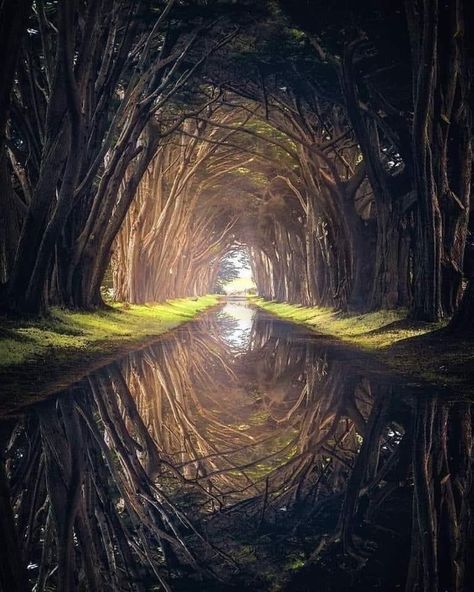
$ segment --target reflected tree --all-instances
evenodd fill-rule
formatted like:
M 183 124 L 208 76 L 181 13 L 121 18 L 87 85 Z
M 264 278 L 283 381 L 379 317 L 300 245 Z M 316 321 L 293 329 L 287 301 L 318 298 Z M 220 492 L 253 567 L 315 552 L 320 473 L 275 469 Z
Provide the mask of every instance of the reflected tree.
M 245 570 L 236 576 L 243 550 L 249 544 L 281 581 L 281 565 L 291 553 L 303 553 L 305 565 L 288 583 L 290 590 L 307 590 L 305 583 L 317 576 L 327 589 L 337 591 L 350 583 L 362 590 L 376 571 L 386 590 L 466 592 L 472 580 L 466 562 L 472 543 L 472 405 L 417 393 L 405 384 L 352 363 L 338 346 L 310 339 L 306 333 L 278 320 L 257 315 L 247 343 L 236 350 L 229 338 L 237 328 L 224 315 L 204 317 L 194 328 L 184 327 L 155 344 L 89 376 L 69 390 L 19 416 L 2 420 L 3 455 L 1 488 L 3 553 L 0 572 L 3 588 L 11 590 L 147 590 L 154 587 L 172 591 L 177 581 L 230 583 L 235 576 L 243 586 L 261 582 L 261 563 L 245 561 Z

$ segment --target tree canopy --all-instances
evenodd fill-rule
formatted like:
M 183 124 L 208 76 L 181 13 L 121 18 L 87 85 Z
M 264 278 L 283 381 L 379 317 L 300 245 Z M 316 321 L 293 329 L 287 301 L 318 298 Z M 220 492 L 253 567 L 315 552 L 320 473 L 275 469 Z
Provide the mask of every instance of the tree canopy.
M 453 327 L 471 328 L 472 291 L 470 265 L 472 138 L 472 44 L 466 24 L 472 16 L 472 6 L 463 0 L 421 0 L 404 4 L 396 0 L 326 3 L 319 1 L 192 1 L 120 2 L 113 0 L 62 3 L 22 1 L 20 10 L 12 11 L 10 1 L 2 4 L 1 27 L 8 21 L 19 34 L 5 39 L 5 86 L 2 101 L 1 193 L 4 213 L 0 243 L 1 303 L 6 311 L 37 314 L 56 304 L 83 309 L 102 306 L 100 287 L 107 269 L 113 266 L 117 297 L 143 301 L 187 293 L 202 293 L 215 284 L 219 261 L 236 242 L 248 246 L 259 292 L 271 298 L 357 310 L 408 307 L 416 319 L 431 321 L 454 315 Z M 138 297 L 137 274 L 149 284 Z

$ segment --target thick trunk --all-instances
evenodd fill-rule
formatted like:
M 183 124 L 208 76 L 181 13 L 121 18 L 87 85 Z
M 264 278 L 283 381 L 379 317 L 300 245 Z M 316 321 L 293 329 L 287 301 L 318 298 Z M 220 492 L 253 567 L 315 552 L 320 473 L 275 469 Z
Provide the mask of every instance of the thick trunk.
M 468 337 L 474 336 L 474 277 L 471 277 L 468 282 L 459 306 L 448 327 L 449 331 L 461 336 L 464 335 Z
M 72 143 L 79 138 L 76 132 L 79 123 L 80 109 L 76 92 L 73 68 L 73 56 L 74 34 L 72 8 L 69 4 L 63 4 L 59 12 L 58 40 L 56 49 L 54 78 L 48 104 L 45 128 L 45 139 L 40 174 L 24 221 L 14 266 L 8 287 L 9 308 L 22 312 L 39 313 L 44 304 L 44 288 L 47 284 L 46 275 L 54 247 L 58 226 L 64 218 L 61 211 L 68 199 L 72 198 L 70 187 L 73 182 L 73 172 L 79 167 L 76 157 L 79 153 L 79 148 Z M 57 196 L 58 184 L 63 173 L 64 183 Z M 63 171 L 66 160 L 69 160 Z M 54 215 L 55 210 L 60 216 Z
M 409 252 L 407 248 L 407 238 L 404 234 L 400 214 L 393 210 L 393 207 L 386 207 L 379 204 L 377 211 L 377 236 L 374 279 L 371 309 L 393 309 L 407 304 L 406 298 L 409 293 L 408 283 L 409 279 L 407 272 Z
M 437 191 L 434 175 L 433 151 L 429 141 L 433 139 L 432 123 L 429 119 L 432 115 L 436 69 L 437 37 L 438 29 L 438 0 L 425 0 L 423 8 L 423 25 L 420 31 L 421 36 L 417 53 L 413 57 L 413 67 L 417 69 L 414 79 L 413 161 L 413 166 L 417 199 L 414 294 L 413 317 L 419 320 L 436 321 L 441 317 L 441 250 L 442 230 Z
M 417 194 L 416 236 L 414 257 L 415 263 L 413 317 L 418 320 L 431 321 L 438 321 L 442 314 L 441 297 L 441 256 L 442 234 L 442 221 L 435 189 L 431 165 L 432 154 L 425 137 L 419 142 L 423 145 L 414 147 Z
M 97 276 L 97 268 L 102 265 L 103 260 L 100 253 L 83 256 L 80 267 L 75 267 L 74 280 L 67 292 L 67 298 L 65 305 L 70 308 L 84 310 L 92 310 L 103 307 L 104 303 L 100 291 L 100 280 L 98 285 L 93 279 Z M 101 268 L 103 272 L 100 278 L 102 280 L 106 270 L 106 266 Z
M 399 305 L 400 283 L 406 280 L 399 277 L 400 225 L 400 212 L 397 205 L 401 200 L 400 191 L 392 187 L 390 176 L 384 168 L 380 148 L 380 139 L 377 127 L 361 108 L 363 102 L 361 98 L 358 83 L 358 76 L 355 66 L 355 57 L 360 43 L 359 39 L 346 47 L 341 73 L 341 82 L 346 102 L 348 115 L 360 146 L 363 155 L 369 181 L 373 191 L 376 205 L 377 235 L 374 280 L 371 308 L 394 308 Z M 404 135 L 402 129 L 400 136 Z M 405 187 L 405 192 L 410 189 Z
M 0 208 L 2 211 L 0 218 L 0 285 L 6 284 L 13 268 L 16 250 L 21 231 L 22 218 L 26 210 L 26 206 L 15 194 L 13 189 L 4 151 L 0 147 Z
M 372 224 L 368 222 L 359 221 L 357 227 L 353 227 L 352 242 L 353 276 L 352 281 L 352 287 L 348 303 L 349 309 L 358 312 L 365 312 L 370 308 L 371 296 L 371 292 L 373 284 L 375 241 L 375 233 Z
M 0 275 L 1 301 L 5 297 L 3 285 L 7 282 L 12 268 L 19 235 L 17 211 L 16 205 L 12 203 L 12 189 L 6 164 L 6 155 L 4 149 L 5 129 L 9 114 L 12 87 L 14 80 L 17 63 L 23 37 L 26 31 L 27 21 L 32 5 L 32 0 L 5 0 L 0 7 L 0 114 L 0 206 L 4 213 L 0 218 Z M 2 306 L 6 305 L 2 301 Z
M 50 208 L 55 194 L 56 184 L 65 159 L 66 145 L 64 133 L 51 151 L 48 160 L 43 167 L 40 179 L 32 197 L 32 202 L 25 217 L 19 241 L 12 273 L 9 279 L 8 290 L 9 308 L 19 312 L 37 312 L 36 310 L 28 311 L 26 304 L 26 295 L 33 271 L 36 263 L 39 250 L 46 226 Z M 32 289 L 37 289 L 37 286 L 32 286 Z
M 68 160 L 55 209 L 45 229 L 39 248 L 35 263 L 24 299 L 24 307 L 31 312 L 39 312 L 43 306 L 42 297 L 48 283 L 48 276 L 58 237 L 65 225 L 72 203 L 79 170 L 81 138 L 76 133 L 71 135 L 71 139 Z

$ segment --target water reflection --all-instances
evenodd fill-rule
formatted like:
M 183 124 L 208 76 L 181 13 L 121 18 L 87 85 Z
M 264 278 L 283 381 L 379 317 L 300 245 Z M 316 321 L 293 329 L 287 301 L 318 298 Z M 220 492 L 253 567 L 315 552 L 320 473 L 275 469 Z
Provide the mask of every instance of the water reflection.
M 0 423 L 4 458 L 1 468 L 3 550 L 0 575 L 4 590 L 111 590 L 315 590 L 340 592 L 348 590 L 466 591 L 473 585 L 465 561 L 471 549 L 471 405 L 418 393 L 346 350 L 306 334 L 303 330 L 234 304 L 180 329 L 153 346 L 98 371 L 55 398 Z
M 237 301 L 228 301 L 217 314 L 220 338 L 232 349 L 234 353 L 243 352 L 249 347 L 250 343 L 252 327 L 255 314 L 255 310 L 236 300 Z M 219 320 L 224 321 L 219 324 Z

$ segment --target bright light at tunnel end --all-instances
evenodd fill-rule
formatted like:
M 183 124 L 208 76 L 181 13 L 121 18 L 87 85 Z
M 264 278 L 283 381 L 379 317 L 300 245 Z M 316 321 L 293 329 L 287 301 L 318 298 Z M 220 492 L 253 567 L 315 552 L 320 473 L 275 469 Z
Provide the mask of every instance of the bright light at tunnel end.
M 250 264 L 249 253 L 245 247 L 234 248 L 230 251 L 221 259 L 220 268 L 220 284 L 223 292 L 228 295 L 244 294 L 256 288 Z

